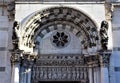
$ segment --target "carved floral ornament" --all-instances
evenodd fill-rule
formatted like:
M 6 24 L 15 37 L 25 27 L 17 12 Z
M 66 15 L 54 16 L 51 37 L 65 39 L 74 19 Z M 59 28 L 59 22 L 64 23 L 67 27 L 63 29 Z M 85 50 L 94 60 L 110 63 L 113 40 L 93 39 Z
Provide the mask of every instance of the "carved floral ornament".
M 45 35 L 53 30 L 57 30 L 56 26 L 59 24 L 63 24 L 61 25 L 65 26 L 63 30 L 67 28 L 67 26 L 70 26 L 69 31 L 70 31 L 79 38 L 83 48 L 85 49 L 93 47 L 99 45 L 97 44 L 99 39 L 96 25 L 95 24 L 88 16 L 78 10 L 72 8 L 66 7 L 56 7 L 52 8 L 49 8 L 45 10 L 35 13 L 26 23 L 22 29 L 23 29 L 22 32 L 21 44 L 28 47 L 37 49 L 37 45 L 39 45 L 40 41 L 38 41 L 38 36 L 41 40 Z M 59 32 L 58 33 L 54 36 L 53 41 L 54 45 L 59 46 L 57 47 L 62 47 L 66 46 L 68 42 L 69 36 L 65 34 L 63 31 L 63 33 Z M 63 36 L 58 37 L 58 35 L 57 34 L 64 34 Z M 44 30 L 46 32 L 45 34 L 41 32 Z M 65 39 L 62 37 L 66 37 L 66 38 Z M 53 27 L 53 29 L 50 28 Z M 34 46 L 35 43 L 35 48 Z
M 64 47 L 69 43 L 70 39 L 69 34 L 65 33 L 67 32 L 62 31 L 58 31 L 54 33 L 51 39 L 52 44 L 56 47 L 60 48 Z

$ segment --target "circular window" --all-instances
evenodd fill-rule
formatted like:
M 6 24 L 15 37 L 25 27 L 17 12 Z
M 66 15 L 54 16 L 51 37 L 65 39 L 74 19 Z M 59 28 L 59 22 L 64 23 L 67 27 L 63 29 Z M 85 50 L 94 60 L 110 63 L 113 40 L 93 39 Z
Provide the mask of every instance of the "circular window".
M 56 47 L 62 48 L 66 46 L 67 45 L 68 45 L 70 39 L 69 34 L 63 31 L 56 31 L 52 36 L 51 40 L 52 44 Z

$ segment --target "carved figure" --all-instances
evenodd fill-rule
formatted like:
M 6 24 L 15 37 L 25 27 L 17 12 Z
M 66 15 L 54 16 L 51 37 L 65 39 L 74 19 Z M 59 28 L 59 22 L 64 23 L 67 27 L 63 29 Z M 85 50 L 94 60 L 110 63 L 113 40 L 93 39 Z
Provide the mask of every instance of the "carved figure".
M 15 21 L 13 25 L 13 33 L 12 37 L 13 43 L 13 47 L 14 51 L 16 49 L 18 49 L 18 37 L 16 31 L 16 27 L 18 30 L 18 23 Z
M 104 21 L 102 21 L 100 30 L 100 34 L 101 42 L 100 40 L 101 44 L 102 50 L 107 50 L 108 38 L 108 33 L 107 35 L 108 29 L 108 22 Z

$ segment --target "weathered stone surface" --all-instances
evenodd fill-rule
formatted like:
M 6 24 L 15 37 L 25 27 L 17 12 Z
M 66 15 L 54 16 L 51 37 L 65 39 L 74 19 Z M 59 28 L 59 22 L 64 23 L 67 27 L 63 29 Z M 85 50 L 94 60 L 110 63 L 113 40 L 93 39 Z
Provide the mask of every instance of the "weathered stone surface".
M 120 26 L 120 3 L 119 5 L 120 0 L 105 0 L 107 1 L 101 0 L 17 0 L 0 0 L 0 83 L 12 83 L 19 82 L 18 78 L 19 79 L 23 80 L 20 82 L 23 83 L 26 81 L 30 82 L 31 71 L 27 67 L 31 68 L 34 64 L 35 71 L 34 72 L 33 78 L 34 76 L 37 80 L 35 81 L 48 80 L 48 78 L 55 80 L 68 79 L 79 80 L 79 78 L 83 78 L 83 73 L 86 77 L 87 74 L 90 77 L 89 82 L 83 80 L 84 83 L 109 83 L 109 78 L 111 83 L 118 83 L 120 80 L 120 71 L 119 73 L 120 67 L 120 37 L 120 30 L 119 32 Z M 104 19 L 108 21 L 108 25 L 110 25 L 108 29 L 108 35 L 110 38 L 108 41 L 108 49 L 113 49 L 112 55 L 110 57 L 110 63 L 107 58 L 103 56 L 103 60 L 99 59 L 101 58 L 96 57 L 99 56 L 98 52 L 96 51 L 100 49 L 100 43 L 98 40 L 95 48 L 95 45 L 96 44 L 90 43 L 90 45 L 94 45 L 94 47 L 89 48 L 86 50 L 81 46 L 81 42 L 86 46 L 89 43 L 85 43 L 85 41 L 90 42 L 88 41 L 93 41 L 92 38 L 94 35 L 87 35 L 87 33 L 84 33 L 84 30 L 90 34 L 91 34 L 90 29 L 95 35 L 94 29 L 95 28 L 92 24 L 93 21 L 95 25 L 96 26 L 98 31 L 99 31 L 101 23 Z M 10 59 L 11 55 L 12 54 L 8 51 L 14 52 L 12 42 L 12 31 L 14 20 L 19 22 L 19 26 L 17 31 L 18 33 L 18 37 L 22 38 L 21 39 L 20 43 L 18 44 L 19 48 L 15 49 L 17 50 L 22 49 L 24 48 L 23 53 L 16 53 L 16 55 L 19 55 L 19 60 L 15 61 L 16 62 L 11 65 Z M 68 32 L 71 39 L 68 41 L 72 41 L 70 43 L 63 48 L 58 48 L 53 45 L 52 46 L 51 40 L 52 41 L 50 37 L 53 36 L 54 31 L 58 31 L 56 30 L 64 30 Z M 85 19 L 85 15 L 81 17 L 81 14 L 76 15 L 77 13 L 70 10 L 71 11 L 66 10 L 62 11 L 58 9 L 56 10 L 46 11 L 47 13 L 46 14 L 42 16 L 40 13 L 38 16 L 35 20 L 31 20 L 31 25 L 26 25 L 27 27 L 26 31 L 25 30 L 21 31 L 22 28 L 23 30 L 23 26 L 34 13 L 38 11 L 46 10 L 49 8 L 57 7 L 68 7 L 79 10 L 80 11 L 93 20 L 91 22 L 89 19 Z M 65 22 L 63 22 L 63 25 L 59 24 L 61 22 L 59 22 L 57 26 L 52 25 L 52 26 L 47 26 L 47 22 L 48 23 L 53 22 L 57 16 L 57 21 L 61 21 L 62 23 L 63 19 L 63 17 L 70 22 L 74 22 L 75 26 L 85 26 L 81 29 L 83 30 L 75 29 L 72 26 L 64 25 Z M 86 64 L 89 71 L 85 71 L 85 73 L 83 68 L 79 71 L 77 70 L 81 67 L 77 67 L 79 63 L 82 60 L 78 60 L 78 57 L 73 57 L 66 54 L 80 54 L 80 56 L 82 56 L 89 57 L 85 59 Z M 37 36 L 37 43 L 33 43 L 31 42 L 35 40 L 30 41 L 33 36 L 35 32 L 31 32 L 33 31 L 33 27 L 38 26 L 40 27 L 43 26 L 48 28 L 42 30 L 41 28 L 40 32 L 41 31 L 38 38 Z M 43 54 L 48 54 L 47 58 L 41 58 L 42 60 L 38 60 L 38 56 L 34 56 L 38 53 L 39 56 Z M 80 37 L 83 34 L 91 37 L 90 39 L 86 40 L 84 36 Z M 21 69 L 20 73 L 22 73 L 20 79 L 19 76 L 19 66 L 22 66 Z M 28 34 L 22 39 L 23 32 L 27 32 Z M 26 48 L 25 45 L 21 42 L 24 40 L 29 43 L 26 43 Z M 107 63 L 107 64 L 106 68 L 104 68 L 102 63 Z M 56 55 L 58 56 L 54 57 L 49 54 L 58 54 Z M 32 56 L 25 57 L 25 53 Z M 89 58 L 93 55 L 97 56 L 93 58 Z M 43 78 L 44 79 L 39 79 L 39 75 Z M 16 67 L 12 67 L 17 63 L 18 63 Z M 80 41 L 79 42 L 79 38 L 83 40 L 84 41 Z M 71 68 L 67 68 L 66 66 L 71 66 Z M 59 67 L 54 68 L 54 67 L 59 65 Z M 50 66 L 48 67 L 41 67 L 42 66 Z M 27 75 L 29 79 L 24 79 L 26 78 Z M 50 12 L 52 15 L 48 16 Z M 38 24 L 43 23 L 45 24 L 40 25 Z M 16 70 L 17 74 L 13 72 Z M 12 76 L 14 75 L 18 75 L 16 77 Z M 62 41 L 59 37 L 58 40 Z M 40 67 L 36 67 L 35 65 L 40 66 Z M 32 23 L 34 21 L 36 21 L 36 23 Z M 36 44 L 37 45 L 35 49 L 35 44 Z M 17 3 L 15 5 L 14 1 Z M 12 68 L 13 68 L 12 73 L 11 70 Z M 38 29 L 37 28 L 36 32 L 38 31 Z M 36 60 L 37 60 L 39 61 L 37 63 Z M 100 64 L 101 61 L 102 67 Z M 14 15 L 15 13 L 15 17 L 14 19 Z M 87 27 L 86 29 L 85 27 L 86 25 Z M 92 60 L 96 60 L 95 62 Z M 113 41 L 113 43 L 110 42 Z M 69 73 L 72 72 L 72 74 Z M 73 25 L 72 23 L 70 24 Z M 58 44 L 61 45 L 63 44 Z M 106 53 L 105 56 L 107 55 Z M 64 66 L 66 67 L 61 67 Z M 81 72 L 83 71 L 84 73 Z M 94 77 L 93 79 L 91 78 Z

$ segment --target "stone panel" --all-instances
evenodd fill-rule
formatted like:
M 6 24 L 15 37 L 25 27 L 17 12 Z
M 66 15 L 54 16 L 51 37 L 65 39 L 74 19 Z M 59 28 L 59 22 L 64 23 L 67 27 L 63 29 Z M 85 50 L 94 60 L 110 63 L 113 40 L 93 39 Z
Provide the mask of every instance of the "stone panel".
M 5 67 L 0 67 L 0 72 L 4 72 L 5 71 Z
M 9 22 L 5 21 L 0 21 L 0 27 L 2 28 L 5 27 L 3 28 L 9 27 Z
M 7 65 L 6 64 L 6 53 L 8 52 L 4 51 L 0 51 L 0 67 L 3 66 Z
M 5 83 L 5 78 L 4 80 L 5 76 L 5 72 L 0 72 L 0 83 Z
M 113 32 L 113 39 L 114 37 L 113 42 L 113 46 L 116 47 L 120 47 L 120 43 L 119 45 L 120 39 L 119 41 L 120 34 L 119 29 L 118 31 L 120 24 L 120 19 L 119 21 L 120 17 L 119 19 L 120 15 L 120 7 L 115 7 L 114 9 L 112 22 Z
M 8 32 L 4 31 L 0 31 L 0 36 L 1 34 L 0 41 L 0 47 L 7 47 L 8 39 Z
M 0 20 L 1 18 L 0 22 L 8 22 L 8 17 L 6 16 L 0 16 Z

